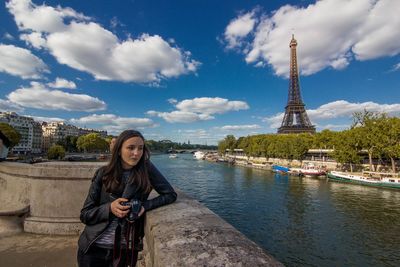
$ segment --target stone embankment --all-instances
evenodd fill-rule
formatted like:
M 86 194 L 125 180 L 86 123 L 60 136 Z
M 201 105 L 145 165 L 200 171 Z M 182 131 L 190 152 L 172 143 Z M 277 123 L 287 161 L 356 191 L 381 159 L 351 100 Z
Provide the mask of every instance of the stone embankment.
M 284 166 L 293 167 L 300 167 L 304 164 L 312 163 L 315 167 L 322 167 L 328 170 L 336 170 L 338 167 L 338 163 L 334 161 L 328 161 L 306 160 L 301 161 L 297 160 L 291 160 L 276 158 L 255 157 L 240 155 L 228 155 L 230 154 L 224 156 L 228 162 L 234 162 L 235 165 L 237 165 L 255 168 L 262 169 L 271 170 L 273 164 Z
M 283 266 L 279 262 L 229 224 L 198 202 L 178 190 L 178 200 L 173 204 L 148 212 L 145 233 L 145 246 L 140 266 Z M 89 163 L 61 162 L 43 163 L 31 165 L 27 164 L 3 162 L 0 166 L 0 236 L 12 235 L 20 231 L 56 235 L 77 235 L 83 229 L 83 225 L 79 222 L 79 212 L 86 196 L 91 179 L 96 169 L 104 163 Z

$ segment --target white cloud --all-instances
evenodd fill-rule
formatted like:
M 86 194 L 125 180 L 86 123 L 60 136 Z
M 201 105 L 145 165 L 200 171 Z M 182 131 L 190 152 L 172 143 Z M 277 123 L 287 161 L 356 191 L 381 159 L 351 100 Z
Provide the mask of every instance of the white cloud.
M 178 102 L 177 99 L 171 98 L 167 100 L 170 104 L 176 104 Z
M 5 34 L 4 32 L 3 38 L 9 40 L 14 40 L 15 39 L 14 36 L 7 32 Z
M 225 136 L 224 134 L 219 134 L 214 131 L 207 130 L 203 129 L 188 129 L 184 130 L 178 130 L 178 133 L 173 135 L 173 140 L 181 140 L 181 142 L 186 142 L 189 140 L 191 144 L 206 144 L 210 145 L 212 144 L 216 145 L 218 141 L 222 140 Z
M 338 100 L 322 105 L 316 109 L 310 109 L 306 111 L 312 123 L 315 124 L 320 121 L 324 121 L 336 119 L 341 118 L 351 118 L 354 112 L 361 112 L 365 110 L 399 116 L 400 114 L 400 104 L 381 104 L 370 101 L 361 103 L 351 103 L 347 101 L 343 100 Z M 283 119 L 284 113 L 279 113 L 275 115 L 262 120 L 269 123 L 270 128 L 276 128 L 280 127 Z M 349 120 L 349 124 L 346 126 L 350 126 L 351 120 Z M 337 128 L 343 127 L 343 123 Z M 324 126 L 317 126 L 320 128 Z
M 46 47 L 46 39 L 44 38 L 43 37 L 42 33 L 36 32 L 31 32 L 33 33 L 25 34 L 21 34 L 20 37 L 21 40 L 25 41 L 26 44 L 31 45 L 36 48 L 39 49 Z
M 112 29 L 116 29 L 119 26 L 124 27 L 127 26 L 120 21 L 118 19 L 115 15 L 110 21 L 110 26 Z
M 218 97 L 213 98 L 207 97 L 202 97 L 198 98 L 184 100 L 176 104 L 176 108 L 182 111 L 193 112 L 205 114 L 220 114 L 232 111 L 244 110 L 249 109 L 248 103 L 241 101 L 230 101 L 226 99 Z
M 245 56 L 246 62 L 258 66 L 264 64 L 272 66 L 276 75 L 289 76 L 289 59 L 290 55 L 288 46 L 291 34 L 294 30 L 298 44 L 298 54 L 299 68 L 304 75 L 309 75 L 330 67 L 337 69 L 344 69 L 353 59 L 364 60 L 400 54 L 400 44 L 397 39 L 397 33 L 400 26 L 400 17 L 396 14 L 400 7 L 400 0 L 355 0 L 351 1 L 343 0 L 322 0 L 304 7 L 286 5 L 268 14 L 262 14 L 254 15 L 253 18 L 256 22 L 254 29 L 238 42 Z M 232 37 L 224 35 L 228 48 L 232 46 Z M 227 30 L 233 23 L 239 22 L 244 19 L 240 17 L 228 24 Z
M 261 120 L 268 123 L 270 128 L 276 129 L 280 127 L 284 116 L 284 113 L 278 113 L 274 115 L 269 117 L 264 118 Z
M 361 30 L 360 28 L 361 33 L 360 37 L 354 45 L 353 50 L 357 58 L 361 60 L 373 59 L 385 56 L 393 56 L 400 53 L 400 45 L 396 42 L 398 34 L 398 30 L 400 27 L 400 18 L 398 15 L 398 10 L 400 10 L 400 1 L 396 0 L 381 0 L 376 2 L 372 9 L 368 12 L 366 20 L 363 24 Z
M 13 14 L 17 25 L 20 30 L 25 30 L 39 32 L 54 32 L 66 30 L 66 26 L 63 21 L 64 18 L 74 18 L 80 20 L 89 20 L 89 18 L 69 8 L 62 8 L 59 6 L 55 8 L 48 6 L 44 4 L 40 6 L 34 4 L 29 0 L 12 0 L 8 2 L 7 1 L 6 6 L 9 10 L 11 14 Z
M 20 77 L 24 79 L 38 79 L 42 77 L 42 73 L 49 72 L 47 67 L 45 63 L 40 59 L 31 53 L 29 50 L 18 47 L 12 45 L 8 45 L 0 44 L 0 72 L 5 72 L 12 75 Z
M 165 112 L 161 112 L 153 111 L 151 110 L 146 113 L 150 116 L 156 116 L 162 118 L 166 121 L 170 123 L 190 123 L 198 121 L 214 119 L 214 117 L 206 114 L 200 114 L 192 112 L 183 111 L 177 110 L 179 111 Z
M 227 125 L 220 127 L 218 127 L 218 129 L 226 131 L 234 131 L 249 130 L 260 129 L 261 127 L 262 126 L 255 124 L 251 124 L 253 125 Z
M 31 87 L 25 88 L 23 87 L 10 93 L 7 97 L 10 101 L 21 106 L 39 109 L 52 110 L 82 111 L 89 112 L 99 110 L 104 110 L 106 107 L 106 103 L 97 98 L 82 94 L 74 94 L 68 93 L 58 90 L 50 90 L 40 83 L 35 82 L 31 82 Z
M 241 101 L 230 101 L 227 99 L 217 97 L 213 98 L 207 97 L 199 97 L 201 98 L 188 99 L 178 102 L 174 99 L 168 102 L 174 103 L 177 110 L 170 112 L 160 112 L 152 110 L 147 112 L 148 115 L 153 116 L 157 116 L 162 118 L 168 122 L 173 123 L 188 123 L 205 120 L 209 120 L 214 119 L 213 114 L 222 114 L 231 111 L 235 111 L 249 109 L 248 103 Z
M 52 88 L 61 88 L 76 89 L 76 85 L 73 81 L 69 81 L 65 79 L 57 77 L 55 81 L 51 83 L 47 83 L 48 86 Z
M 241 40 L 250 33 L 253 29 L 257 20 L 256 21 L 255 14 L 255 10 L 252 11 L 239 16 L 235 19 L 231 21 L 225 30 L 224 36 L 227 41 L 227 48 L 233 48 L 241 46 Z
M 392 69 L 392 71 L 395 71 L 400 70 L 400 63 L 398 63 L 394 65 Z
M 123 131 L 127 129 L 141 129 L 157 127 L 158 125 L 154 123 L 151 119 L 146 118 L 124 117 L 120 117 L 116 115 L 112 114 L 93 114 L 88 116 L 77 119 L 71 119 L 70 122 L 74 124 L 83 125 L 95 125 L 96 128 L 100 128 L 114 134 L 118 134 Z
M 210 132 L 203 129 L 194 129 L 192 130 L 188 129 L 190 130 L 185 130 L 181 131 L 181 136 L 185 139 L 192 139 L 192 141 L 197 140 L 195 139 L 210 140 L 214 140 L 215 138 L 216 137 L 212 134 L 210 134 Z
M 32 117 L 35 121 L 42 122 L 61 122 L 65 121 L 65 119 L 56 117 L 51 117 L 35 116 L 29 115 L 25 115 L 23 116 Z
M 24 108 L 16 104 L 11 102 L 12 101 L 0 99 L 0 111 L 6 112 L 4 111 L 20 112 L 24 111 Z
M 370 102 L 356 103 L 351 103 L 342 99 L 337 101 L 331 102 L 320 106 L 317 110 L 307 110 L 311 120 L 320 120 L 336 118 L 341 117 L 351 117 L 354 112 L 359 112 L 365 110 L 383 113 L 387 113 L 392 115 L 396 115 L 400 114 L 400 104 L 381 104 L 369 101 Z
M 89 18 L 69 8 L 53 7 L 44 5 L 38 6 L 27 0 L 13 0 L 5 4 L 14 17 L 20 31 L 27 31 L 30 35 L 21 35 L 23 39 L 36 47 L 45 47 L 56 58 L 59 63 L 67 65 L 78 70 L 92 74 L 97 80 L 119 80 L 117 81 L 157 84 L 163 79 L 175 77 L 196 71 L 200 63 L 191 59 L 191 52 L 183 51 L 178 46 L 173 47 L 161 37 L 157 35 L 142 34 L 138 39 L 119 40 L 117 36 L 96 23 L 91 22 Z

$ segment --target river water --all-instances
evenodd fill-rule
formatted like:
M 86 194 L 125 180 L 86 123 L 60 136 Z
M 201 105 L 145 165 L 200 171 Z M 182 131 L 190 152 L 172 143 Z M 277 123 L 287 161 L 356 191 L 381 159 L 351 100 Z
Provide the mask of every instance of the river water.
M 277 259 L 288 266 L 400 266 L 400 191 L 334 182 L 323 179 L 293 177 L 275 174 L 269 171 L 194 160 L 191 154 L 180 154 L 177 158 L 171 159 L 166 155 L 152 156 L 152 160 L 172 184 L 198 200 L 258 244 Z

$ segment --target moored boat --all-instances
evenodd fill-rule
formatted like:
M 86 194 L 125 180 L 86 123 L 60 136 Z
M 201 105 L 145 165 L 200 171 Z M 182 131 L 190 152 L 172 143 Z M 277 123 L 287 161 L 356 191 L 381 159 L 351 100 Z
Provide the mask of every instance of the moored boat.
M 334 171 L 328 172 L 328 179 L 333 180 L 339 181 L 365 185 L 381 187 L 393 188 L 400 189 L 400 178 L 397 174 L 389 173 L 368 172 L 364 172 L 361 174 L 346 173 Z
M 312 177 L 324 176 L 326 175 L 326 171 L 320 167 L 318 167 L 311 163 L 307 163 L 309 164 L 305 164 L 302 168 L 298 168 L 296 169 L 301 176 Z
M 290 172 L 290 168 L 278 165 L 273 165 L 272 167 L 272 171 L 278 173 L 282 173 L 286 174 Z
M 170 153 L 169 158 L 177 158 L 177 154 L 171 154 Z
M 194 158 L 200 160 L 200 159 L 204 159 L 205 155 L 205 153 L 201 151 L 196 151 L 193 156 Z

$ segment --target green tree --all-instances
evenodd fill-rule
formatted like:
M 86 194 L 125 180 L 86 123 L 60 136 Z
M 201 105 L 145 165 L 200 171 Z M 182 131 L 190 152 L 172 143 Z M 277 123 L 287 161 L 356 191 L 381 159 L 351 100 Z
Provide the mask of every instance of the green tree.
M 383 134 L 383 138 L 381 139 L 382 149 L 383 155 L 390 158 L 392 171 L 394 174 L 396 171 L 396 167 L 395 160 L 400 158 L 400 118 L 392 117 L 394 118 L 386 118 L 381 121 L 380 126 Z
M 227 153 L 226 152 L 227 146 L 225 142 L 225 140 L 222 140 L 218 142 L 218 153 L 223 154 Z
M 314 136 L 313 148 L 324 149 L 333 149 L 334 147 L 334 143 L 337 136 L 338 132 L 331 131 L 327 129 L 325 129 L 320 132 L 316 133 Z
M 91 133 L 86 135 L 80 136 L 77 140 L 77 149 L 82 150 L 86 153 L 87 152 L 100 152 L 105 151 L 108 149 L 109 145 L 106 140 L 101 137 L 98 133 Z
M 264 151 L 262 144 L 264 137 L 264 135 L 256 135 L 251 138 L 250 146 L 251 156 L 256 156 L 258 157 L 262 155 Z
M 66 151 L 71 152 L 75 152 L 78 150 L 77 145 L 77 141 L 78 137 L 76 136 L 67 136 L 63 139 L 56 142 L 58 143 L 55 144 L 63 146 Z
M 354 129 L 342 131 L 337 137 L 335 144 L 335 149 L 332 156 L 338 162 L 344 164 L 348 163 L 350 166 L 350 171 L 353 172 L 353 164 L 357 164 L 361 162 L 361 158 L 359 152 L 361 149 L 360 140 L 362 137 L 361 133 L 363 129 L 359 128 L 354 128 Z
M 225 137 L 225 141 L 227 145 L 227 148 L 232 150 L 236 148 L 236 138 L 232 135 L 228 135 Z
M 59 145 L 54 145 L 50 147 L 47 153 L 48 159 L 55 159 L 59 160 L 64 158 L 65 156 L 65 150 L 63 146 Z
M 375 171 L 375 167 L 372 160 L 374 156 L 377 157 L 381 157 L 383 149 L 381 141 L 383 137 L 383 132 L 381 128 L 381 124 L 386 117 L 386 114 L 377 113 L 365 110 L 362 112 L 357 112 L 353 114 L 353 122 L 352 129 L 359 128 L 359 132 L 362 137 L 360 140 L 362 148 L 366 150 L 368 154 L 370 170 Z
M 7 137 L 7 138 L 10 142 L 10 148 L 14 147 L 16 145 L 20 142 L 21 136 L 19 132 L 13 127 L 10 125 L 6 123 L 0 123 L 0 130 L 3 134 L 3 135 Z
M 314 140 L 314 136 L 310 134 L 306 133 L 302 134 L 299 134 L 293 135 L 292 139 L 291 137 L 292 150 L 291 152 L 293 159 L 302 160 L 304 159 L 306 154 L 311 147 Z

